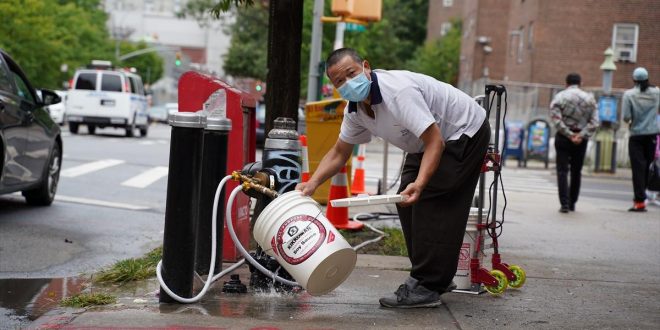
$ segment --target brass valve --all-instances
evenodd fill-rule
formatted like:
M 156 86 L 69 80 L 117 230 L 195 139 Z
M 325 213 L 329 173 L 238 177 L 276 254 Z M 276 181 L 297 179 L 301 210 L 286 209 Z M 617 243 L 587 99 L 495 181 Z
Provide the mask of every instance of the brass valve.
M 234 171 L 232 174 L 232 178 L 233 180 L 241 182 L 241 187 L 242 185 L 244 191 L 247 191 L 251 189 L 272 198 L 276 198 L 279 194 L 274 190 L 267 187 L 269 181 L 267 176 L 261 175 L 255 175 L 254 177 L 242 174 L 240 172 Z

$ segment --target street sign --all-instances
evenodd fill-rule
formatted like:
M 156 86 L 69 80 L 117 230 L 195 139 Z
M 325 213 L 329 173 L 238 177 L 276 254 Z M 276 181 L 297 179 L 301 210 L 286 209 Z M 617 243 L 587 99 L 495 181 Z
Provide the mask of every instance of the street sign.
M 366 27 L 363 25 L 352 23 L 346 23 L 345 28 L 346 31 L 358 32 L 362 32 L 366 31 Z

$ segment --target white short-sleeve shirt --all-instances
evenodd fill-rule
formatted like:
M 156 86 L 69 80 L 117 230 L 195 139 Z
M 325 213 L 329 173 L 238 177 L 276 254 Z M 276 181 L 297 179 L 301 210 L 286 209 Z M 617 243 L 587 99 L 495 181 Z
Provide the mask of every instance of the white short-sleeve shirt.
M 445 141 L 457 140 L 464 134 L 471 137 L 479 130 L 486 118 L 485 110 L 468 95 L 452 86 L 425 75 L 406 71 L 397 71 L 373 70 L 371 74 L 371 106 L 376 118 L 371 118 L 361 109 L 362 103 L 349 102 L 344 112 L 339 138 L 346 143 L 355 144 L 368 143 L 371 139 L 371 135 L 378 136 L 409 153 L 419 153 L 424 151 L 424 144 L 420 137 L 431 124 L 437 124 Z

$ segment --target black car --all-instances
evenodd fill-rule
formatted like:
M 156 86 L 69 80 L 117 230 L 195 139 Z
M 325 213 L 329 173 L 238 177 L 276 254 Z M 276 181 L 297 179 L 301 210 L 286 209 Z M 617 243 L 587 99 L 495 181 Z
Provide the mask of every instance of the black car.
M 28 204 L 35 205 L 50 205 L 54 199 L 59 179 L 62 157 L 62 142 L 60 128 L 51 118 L 45 107 L 62 101 L 55 92 L 43 89 L 38 94 L 18 65 L 7 53 L 0 49 L 0 151 L 0 194 L 11 193 L 21 191 Z

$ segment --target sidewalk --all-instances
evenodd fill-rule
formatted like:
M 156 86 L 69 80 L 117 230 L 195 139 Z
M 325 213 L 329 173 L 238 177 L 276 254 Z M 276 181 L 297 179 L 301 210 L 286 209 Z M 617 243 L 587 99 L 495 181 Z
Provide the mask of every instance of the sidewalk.
M 258 294 L 232 295 L 221 293 L 222 278 L 199 304 L 188 305 L 160 305 L 153 292 L 159 287 L 154 279 L 127 290 L 115 290 L 120 299 L 117 305 L 86 310 L 61 309 L 53 311 L 34 322 L 32 328 L 117 328 L 182 329 L 187 328 L 240 329 L 560 329 L 654 329 L 660 328 L 660 239 L 660 207 L 649 206 L 649 212 L 640 214 L 627 212 L 628 203 L 584 197 L 578 203 L 576 213 L 558 214 L 555 198 L 549 201 L 547 195 L 510 192 L 503 233 L 499 240 L 503 262 L 521 265 L 527 271 L 527 283 L 520 289 L 509 289 L 500 297 L 451 293 L 442 296 L 444 306 L 434 309 L 400 310 L 385 309 L 379 306 L 378 298 L 394 291 L 405 278 L 410 265 L 407 258 L 365 255 L 360 255 L 356 269 L 344 284 L 330 294 L 314 298 L 305 293 L 293 296 L 274 294 Z M 247 282 L 247 266 L 240 269 L 242 282 Z

